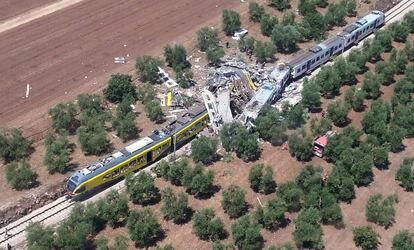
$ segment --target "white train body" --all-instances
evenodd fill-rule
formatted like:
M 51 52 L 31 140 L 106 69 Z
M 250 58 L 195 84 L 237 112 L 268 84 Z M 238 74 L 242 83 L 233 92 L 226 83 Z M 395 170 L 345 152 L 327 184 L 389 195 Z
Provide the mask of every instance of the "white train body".
M 377 29 L 384 24 L 385 20 L 385 14 L 379 11 L 372 11 L 371 13 L 358 20 L 358 21 L 346 27 L 342 32 L 338 34 L 338 37 L 341 37 L 344 41 L 346 48 L 355 44 L 356 44 L 368 35 L 372 33 Z
M 385 16 L 383 12 L 375 10 L 367 15 L 359 19 L 354 23 L 344 28 L 344 30 L 337 35 L 328 39 L 309 49 L 300 53 L 286 64 L 288 66 L 280 66 L 274 69 L 272 78 L 281 80 L 277 81 L 277 86 L 269 86 L 269 84 L 265 84 L 260 87 L 253 98 L 248 104 L 243 114 L 239 117 L 239 121 L 245 124 L 249 127 L 254 126 L 252 122 L 254 121 L 263 106 L 270 103 L 279 96 L 281 92 L 290 78 L 295 79 L 311 72 L 316 68 L 329 60 L 334 56 L 338 54 L 342 54 L 344 50 L 356 44 L 364 38 L 375 31 L 385 23 Z
M 385 16 L 383 12 L 377 11 L 372 11 L 371 13 L 361 18 L 354 23 L 344 28 L 344 30 L 334 37 L 328 39 L 313 47 L 308 50 L 301 53 L 286 64 L 291 67 L 291 76 L 295 79 L 300 77 L 304 74 L 308 74 L 316 68 L 330 59 L 337 54 L 343 53 L 343 50 L 357 43 L 367 36 L 372 33 L 384 24 Z

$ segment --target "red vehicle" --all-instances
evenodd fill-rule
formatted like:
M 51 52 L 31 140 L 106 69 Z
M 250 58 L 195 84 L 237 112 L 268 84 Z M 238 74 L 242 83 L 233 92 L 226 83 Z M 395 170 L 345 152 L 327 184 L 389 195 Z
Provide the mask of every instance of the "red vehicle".
M 319 137 L 314 141 L 313 149 L 312 150 L 313 154 L 317 156 L 322 158 L 324 153 L 324 150 L 329 141 L 329 137 L 335 134 L 336 133 L 332 131 L 328 131 L 326 134 Z

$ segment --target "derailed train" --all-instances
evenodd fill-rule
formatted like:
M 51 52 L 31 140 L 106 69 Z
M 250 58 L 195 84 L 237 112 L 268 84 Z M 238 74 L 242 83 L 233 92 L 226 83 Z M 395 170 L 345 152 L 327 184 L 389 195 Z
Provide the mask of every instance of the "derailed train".
M 333 37 L 326 40 L 307 50 L 303 51 L 291 60 L 274 68 L 270 74 L 276 84 L 272 83 L 266 83 L 261 86 L 253 97 L 246 106 L 245 110 L 237 119 L 244 124 L 249 127 L 254 127 L 253 123 L 262 107 L 271 103 L 282 91 L 289 79 L 297 79 L 309 73 L 332 58 L 336 55 L 341 54 L 347 49 L 358 43 L 367 36 L 375 31 L 383 25 L 385 21 L 385 16 L 383 12 L 374 10 L 367 15 L 357 20 L 356 22 L 345 27 L 342 32 Z
M 328 39 L 302 53 L 286 64 L 291 68 L 291 76 L 294 78 L 300 78 L 304 73 L 309 73 L 322 64 L 329 60 L 333 56 L 342 53 L 346 49 L 360 42 L 364 38 L 375 31 L 385 23 L 385 16 L 383 12 L 375 10 L 358 20 L 354 23 L 344 28 L 344 30 L 334 37 Z
M 107 183 L 117 180 L 154 162 L 167 155 L 193 138 L 207 126 L 208 117 L 208 113 L 205 107 L 196 107 L 185 114 L 162 130 L 156 130 L 150 136 L 145 137 L 122 149 L 78 171 L 71 176 L 67 183 L 68 196 L 77 196 L 101 186 Z M 336 55 L 341 53 L 346 49 L 357 43 L 383 25 L 386 17 L 382 11 L 372 11 L 371 13 L 361 18 L 356 22 L 348 26 L 340 33 L 336 36 L 328 39 L 314 47 L 300 54 L 292 60 L 288 62 L 284 68 L 279 70 L 275 69 L 271 76 L 277 80 L 278 86 L 269 86 L 265 84 L 260 88 L 246 107 L 244 117 L 241 121 L 245 123 L 250 122 L 255 119 L 258 113 L 263 106 L 272 102 L 276 96 L 280 94 L 286 82 L 290 79 L 296 79 L 310 72 Z
M 208 114 L 206 110 L 203 106 L 199 106 L 190 110 L 184 115 L 161 130 L 155 130 L 150 136 L 142 138 L 126 147 L 106 157 L 95 163 L 88 166 L 83 169 L 78 171 L 71 176 L 67 183 L 67 187 L 68 195 L 73 197 L 94 189 L 107 183 L 112 182 L 123 177 L 156 161 L 175 150 L 190 140 L 207 126 Z

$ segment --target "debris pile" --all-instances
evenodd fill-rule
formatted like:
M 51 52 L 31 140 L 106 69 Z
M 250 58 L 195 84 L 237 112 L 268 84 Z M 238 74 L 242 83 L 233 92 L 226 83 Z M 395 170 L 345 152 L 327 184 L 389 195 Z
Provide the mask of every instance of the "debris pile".
M 302 96 L 301 94 L 303 87 L 303 79 L 300 79 L 300 80 L 293 82 L 286 86 L 284 90 L 281 94 L 277 101 L 273 106 L 281 110 L 283 103 L 288 103 L 293 106 L 297 104 L 302 100 Z
M 289 77 L 289 68 L 285 66 L 281 66 L 274 68 L 265 68 L 261 65 L 254 66 L 250 66 L 240 61 L 225 61 L 220 67 L 212 69 L 208 72 L 208 78 L 206 82 L 206 86 L 202 94 L 207 110 L 208 110 L 213 129 L 217 133 L 220 129 L 221 125 L 228 122 L 232 122 L 235 119 L 248 126 L 252 125 L 250 121 L 256 118 L 260 110 L 264 105 L 269 104 L 278 97 Z

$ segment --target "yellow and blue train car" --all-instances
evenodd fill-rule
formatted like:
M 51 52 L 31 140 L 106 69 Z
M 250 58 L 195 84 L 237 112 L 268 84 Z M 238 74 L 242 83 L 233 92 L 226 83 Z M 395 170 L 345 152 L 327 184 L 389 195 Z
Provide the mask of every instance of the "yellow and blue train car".
M 67 187 L 68 195 L 73 197 L 85 193 L 110 182 L 117 180 L 152 163 L 169 154 L 169 153 L 183 145 L 193 138 L 207 126 L 208 118 L 208 113 L 204 107 L 195 107 L 163 129 L 154 131 L 150 136 L 142 138 L 122 149 L 78 171 L 71 176 L 67 183 Z

